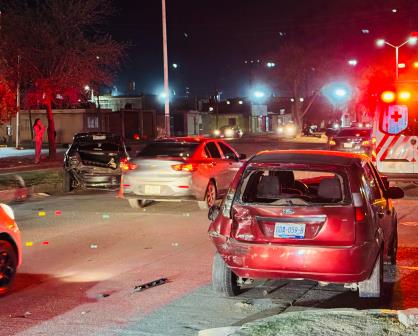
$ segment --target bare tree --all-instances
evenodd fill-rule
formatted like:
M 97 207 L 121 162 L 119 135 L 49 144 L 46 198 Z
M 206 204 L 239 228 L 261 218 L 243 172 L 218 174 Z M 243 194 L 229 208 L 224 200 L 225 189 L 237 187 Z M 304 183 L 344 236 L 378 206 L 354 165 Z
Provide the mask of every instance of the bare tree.
M 331 74 L 336 78 L 336 72 L 332 73 L 332 70 L 338 69 L 339 62 L 337 57 L 318 46 L 311 48 L 305 45 L 293 42 L 289 42 L 282 45 L 277 52 L 271 56 L 277 63 L 275 70 L 271 72 L 273 76 L 269 79 L 278 89 L 281 94 L 293 98 L 292 107 L 292 117 L 297 126 L 301 129 L 304 117 L 321 92 L 321 88 L 331 79 Z
M 54 159 L 56 152 L 54 119 L 52 112 L 52 107 L 56 100 L 57 96 L 61 97 L 69 92 L 81 92 L 82 88 L 87 84 L 93 87 L 103 84 L 109 84 L 124 55 L 125 45 L 114 41 L 111 37 L 100 30 L 105 20 L 112 11 L 110 0 L 72 0 L 16 1 L 10 0 L 2 10 L 1 38 L 3 42 L 1 51 L 9 64 L 16 60 L 19 54 L 21 62 L 20 66 L 21 80 L 27 85 L 39 96 L 47 111 L 48 127 L 49 157 Z
M 9 86 L 9 84 L 4 78 L 0 78 L 0 123 L 3 122 L 9 122 L 12 116 L 16 111 L 16 97 L 14 93 Z

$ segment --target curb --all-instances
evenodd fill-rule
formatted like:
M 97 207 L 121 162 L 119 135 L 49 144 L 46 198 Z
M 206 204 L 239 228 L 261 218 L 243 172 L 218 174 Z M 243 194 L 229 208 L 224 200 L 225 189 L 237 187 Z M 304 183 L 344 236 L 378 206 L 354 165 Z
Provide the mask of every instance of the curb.
M 52 194 L 61 193 L 63 189 L 62 183 L 54 183 L 52 184 L 42 184 L 36 185 L 29 187 L 16 188 L 10 189 L 0 190 L 0 202 L 6 203 L 24 201 L 32 197 L 33 195 L 41 193 Z

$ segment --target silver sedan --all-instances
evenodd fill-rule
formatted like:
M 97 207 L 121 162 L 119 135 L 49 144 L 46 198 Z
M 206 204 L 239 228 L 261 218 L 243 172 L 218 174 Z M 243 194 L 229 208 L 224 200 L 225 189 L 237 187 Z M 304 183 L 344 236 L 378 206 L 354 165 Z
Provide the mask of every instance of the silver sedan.
M 200 208 L 207 208 L 213 205 L 215 201 L 225 195 L 232 180 L 242 164 L 242 160 L 246 158 L 244 154 L 238 155 L 234 149 L 223 141 L 215 139 L 183 137 L 181 138 L 170 138 L 153 142 L 148 145 L 138 154 L 137 158 L 125 163 L 122 168 L 124 172 L 121 183 L 121 191 L 132 207 L 136 208 L 145 206 L 149 201 L 170 201 L 197 200 Z

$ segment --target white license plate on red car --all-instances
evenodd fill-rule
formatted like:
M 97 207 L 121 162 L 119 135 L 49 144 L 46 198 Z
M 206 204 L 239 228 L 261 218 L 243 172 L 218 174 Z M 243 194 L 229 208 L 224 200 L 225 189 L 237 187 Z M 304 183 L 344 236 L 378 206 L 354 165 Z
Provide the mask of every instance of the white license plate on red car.
M 146 185 L 145 186 L 145 194 L 148 195 L 159 195 L 160 193 L 160 186 Z
M 353 146 L 353 144 L 351 143 L 345 143 L 343 144 L 344 148 L 352 148 Z
M 305 237 L 305 232 L 306 224 L 293 224 L 277 223 L 275 224 L 274 237 L 277 238 L 291 238 L 300 239 Z

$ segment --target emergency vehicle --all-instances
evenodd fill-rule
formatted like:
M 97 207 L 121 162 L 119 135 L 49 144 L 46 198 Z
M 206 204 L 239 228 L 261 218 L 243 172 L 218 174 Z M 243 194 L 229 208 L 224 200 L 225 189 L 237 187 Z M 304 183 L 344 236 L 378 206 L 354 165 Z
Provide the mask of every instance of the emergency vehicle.
M 417 90 L 398 89 L 391 91 L 385 91 L 381 94 L 374 119 L 372 145 L 374 150 L 372 155 L 377 167 L 378 171 L 392 180 L 418 181 L 418 123 L 417 119 L 418 109 L 418 94 Z

